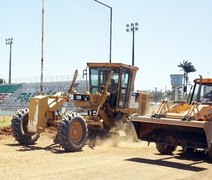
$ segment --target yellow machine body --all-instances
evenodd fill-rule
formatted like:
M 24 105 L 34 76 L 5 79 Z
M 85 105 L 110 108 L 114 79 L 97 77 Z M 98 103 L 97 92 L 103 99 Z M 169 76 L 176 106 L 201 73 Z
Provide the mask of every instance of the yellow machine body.
M 194 85 L 187 102 L 176 102 L 172 107 L 168 101 L 162 101 L 156 113 L 149 116 L 131 116 L 131 120 L 135 125 L 137 132 L 139 138 L 143 140 L 156 143 L 156 146 L 159 152 L 163 154 L 169 154 L 176 149 L 177 146 L 181 146 L 185 150 L 189 148 L 195 151 L 199 148 L 204 150 L 209 153 L 209 156 L 212 157 L 212 78 L 199 78 L 194 80 Z
M 88 91 L 81 93 L 77 92 L 73 84 L 77 77 L 77 73 L 74 77 L 72 84 L 67 92 L 59 92 L 52 96 L 40 95 L 34 97 L 30 99 L 29 108 L 28 131 L 31 133 L 40 133 L 44 131 L 47 126 L 52 126 L 57 127 L 62 117 L 58 112 L 64 103 L 72 101 L 77 109 L 78 112 L 82 114 L 83 118 L 86 122 L 89 127 L 93 127 L 111 129 L 116 123 L 119 118 L 126 120 L 131 114 L 135 114 L 144 115 L 148 111 L 150 96 L 149 94 L 140 91 L 134 92 L 134 82 L 136 74 L 138 68 L 136 67 L 120 63 L 88 63 L 89 71 L 89 87 Z M 115 95 L 113 102 L 111 101 L 111 97 Z M 104 86 L 104 90 L 100 91 L 102 86 Z M 114 85 L 111 84 L 113 78 L 114 80 Z
M 48 109 L 48 97 L 46 96 L 38 96 L 34 98 L 31 98 L 29 105 L 29 114 L 28 127 L 28 131 L 31 132 L 43 132 L 45 128 L 47 120 L 46 115 L 46 113 Z
M 34 97 L 30 99 L 29 108 L 28 130 L 29 132 L 34 133 L 40 133 L 44 131 L 47 125 L 47 122 L 56 121 L 59 119 L 60 119 L 58 115 L 55 114 L 56 110 L 58 110 L 68 99 L 66 95 L 65 96 L 63 92 L 59 92 L 52 96 L 39 95 Z

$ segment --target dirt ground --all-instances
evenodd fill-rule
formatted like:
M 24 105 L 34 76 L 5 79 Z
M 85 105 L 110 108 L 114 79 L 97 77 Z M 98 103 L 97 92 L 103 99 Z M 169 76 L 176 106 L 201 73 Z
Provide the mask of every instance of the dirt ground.
M 53 134 L 47 131 L 41 135 L 41 136 L 35 145 L 26 147 L 18 145 L 12 136 L 7 131 L 6 135 L 0 135 L 0 149 L 1 153 L 0 170 L 0 179 L 80 179 L 123 179 L 187 179 L 212 179 L 212 165 L 201 152 L 197 153 L 187 154 L 181 152 L 180 149 L 175 152 L 173 156 L 167 155 L 159 155 L 153 143 L 148 146 L 146 142 L 124 142 L 122 141 L 115 145 L 111 140 L 99 143 L 93 149 L 86 145 L 81 152 L 70 153 L 64 152 L 59 146 L 48 147 L 52 142 Z

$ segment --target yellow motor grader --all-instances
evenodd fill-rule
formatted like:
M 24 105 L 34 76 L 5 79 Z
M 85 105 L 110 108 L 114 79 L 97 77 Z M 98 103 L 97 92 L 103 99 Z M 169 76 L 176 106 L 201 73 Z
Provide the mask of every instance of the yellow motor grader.
M 134 81 L 138 68 L 136 67 L 120 63 L 87 63 L 88 68 L 89 82 L 89 91 L 84 93 L 77 92 L 74 84 L 77 78 L 78 71 L 75 71 L 71 86 L 67 92 L 58 92 L 52 96 L 40 95 L 30 98 L 29 109 L 24 109 L 18 110 L 15 116 L 13 117 L 11 127 L 13 136 L 20 145 L 30 145 L 35 143 L 38 139 L 40 133 L 44 132 L 46 127 L 56 128 L 57 132 L 54 142 L 58 144 L 67 151 L 78 151 L 82 149 L 89 137 L 108 134 L 111 130 L 115 131 L 119 129 L 120 125 L 124 128 L 126 133 L 129 133 L 134 130 L 133 126 L 128 117 L 134 113 L 143 115 L 148 108 L 149 102 L 149 94 L 138 92 L 133 92 L 134 88 Z M 72 112 L 67 112 L 63 115 L 59 112 L 64 103 L 74 102 L 75 108 Z
M 160 105 L 156 113 L 149 117 L 143 116 L 132 116 L 131 119 L 136 129 L 137 134 L 139 139 L 150 142 L 155 142 L 157 150 L 162 154 L 171 154 L 175 150 L 177 146 L 181 146 L 184 151 L 196 151 L 201 149 L 210 156 L 208 157 L 212 159 L 212 78 L 203 78 L 201 77 L 194 80 L 194 85 L 190 92 L 187 102 L 177 102 L 171 106 L 169 102 L 163 101 Z

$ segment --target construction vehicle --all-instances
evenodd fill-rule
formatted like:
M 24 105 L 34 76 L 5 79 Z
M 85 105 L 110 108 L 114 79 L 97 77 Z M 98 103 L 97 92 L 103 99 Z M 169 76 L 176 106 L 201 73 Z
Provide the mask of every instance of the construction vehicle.
M 157 150 L 162 154 L 171 154 L 175 151 L 177 146 L 181 146 L 184 151 L 188 152 L 193 151 L 202 150 L 209 155 L 209 158 L 212 158 L 212 78 L 203 78 L 201 77 L 194 80 L 194 85 L 191 90 L 186 102 L 175 102 L 175 104 L 171 106 L 170 103 L 164 100 L 160 105 L 156 113 L 150 116 L 131 116 L 131 120 L 135 126 L 137 134 L 139 139 L 150 142 L 155 142 Z
M 134 113 L 143 115 L 148 108 L 149 104 L 149 94 L 140 92 L 134 92 L 134 82 L 138 68 L 136 67 L 120 63 L 87 63 L 88 68 L 89 82 L 89 91 L 84 93 L 77 92 L 75 85 L 74 86 L 79 71 L 76 70 L 70 87 L 67 92 L 58 92 L 52 96 L 43 95 L 39 95 L 31 98 L 29 104 L 29 109 L 24 109 L 18 110 L 12 121 L 11 130 L 12 128 L 12 134 L 18 143 L 22 145 L 29 145 L 33 144 L 38 140 L 40 133 L 44 132 L 46 127 L 50 127 L 57 130 L 57 134 L 54 141 L 67 151 L 78 151 L 82 149 L 88 138 L 95 136 L 104 136 L 113 131 L 115 132 L 119 130 L 120 126 L 123 127 L 126 134 L 133 132 L 133 125 L 129 120 L 129 116 Z M 76 110 L 71 112 L 67 112 L 62 115 L 60 110 L 64 103 L 68 103 L 70 102 L 74 102 Z

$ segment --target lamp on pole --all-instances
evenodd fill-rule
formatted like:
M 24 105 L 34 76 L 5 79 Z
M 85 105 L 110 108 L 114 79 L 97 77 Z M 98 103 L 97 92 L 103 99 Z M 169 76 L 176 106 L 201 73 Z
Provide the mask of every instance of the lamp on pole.
M 134 43 L 135 35 L 135 31 L 138 31 L 138 23 L 136 22 L 137 23 L 126 24 L 126 31 L 128 32 L 132 32 L 133 36 L 132 41 L 132 66 L 134 66 Z
M 7 38 L 6 41 L 6 45 L 10 45 L 10 49 L 9 62 L 9 85 L 11 82 L 11 62 L 12 50 L 13 38 Z
M 109 61 L 111 64 L 112 52 L 112 7 L 105 4 L 99 1 L 95 0 L 93 1 L 97 1 L 95 2 L 99 3 L 106 7 L 110 9 L 110 46 L 109 57 Z

